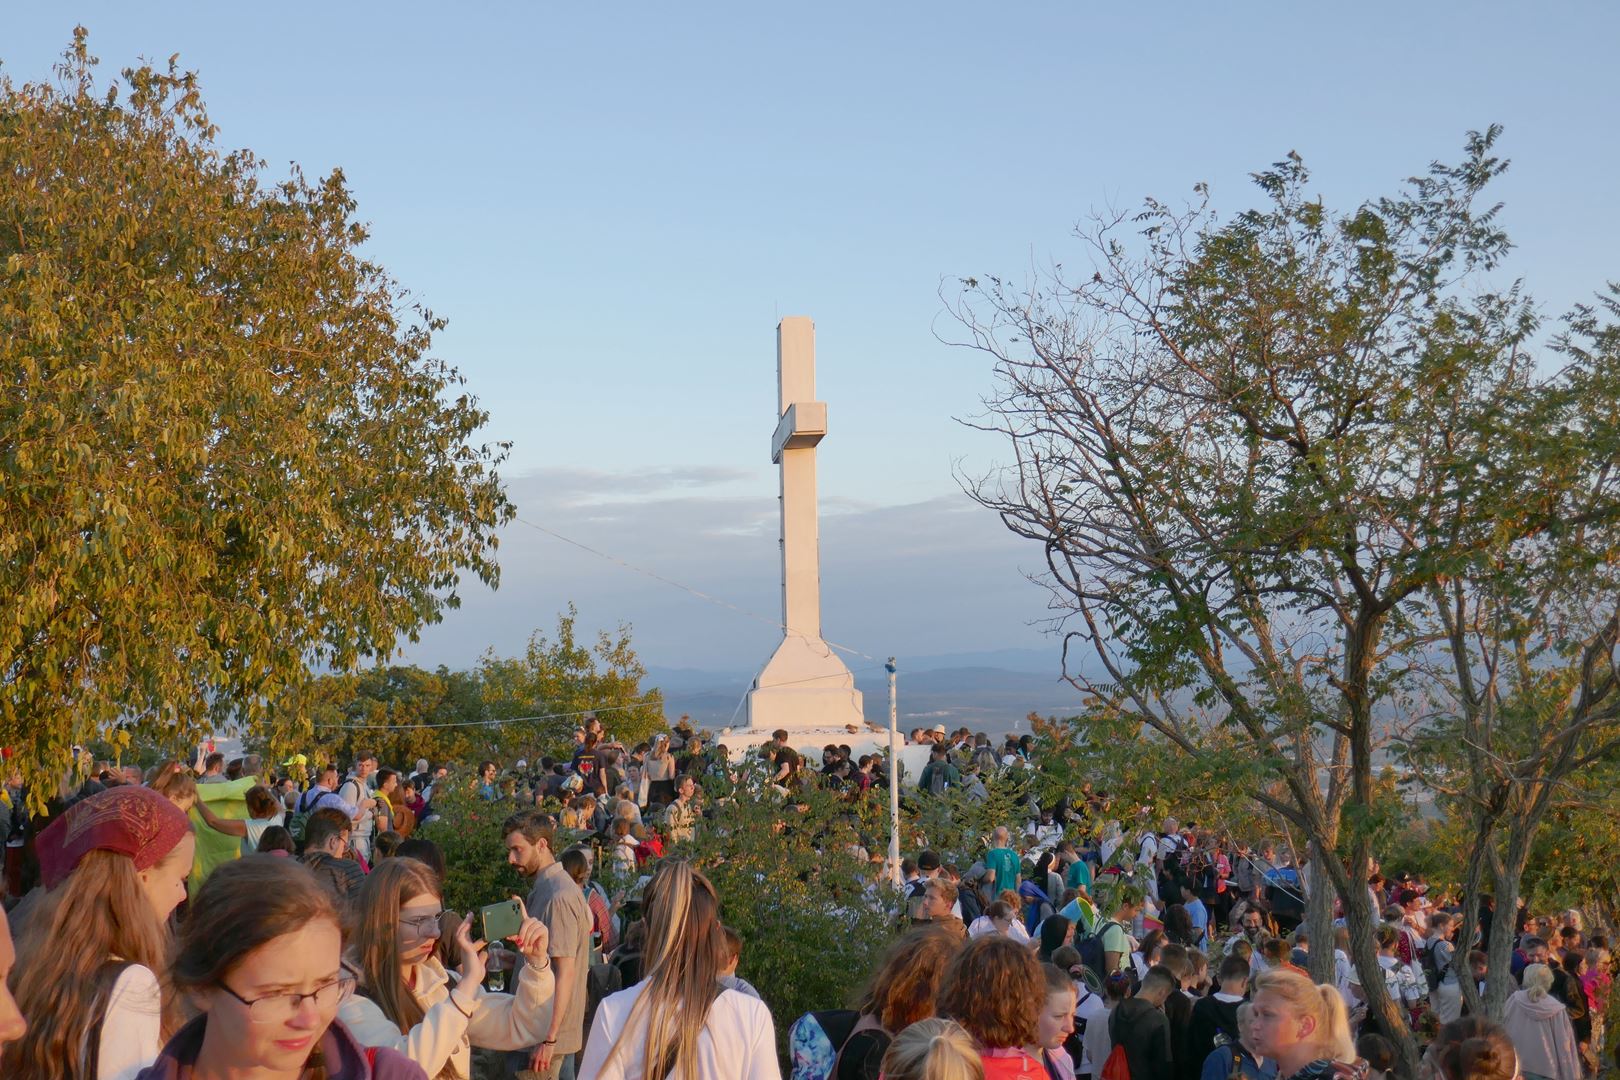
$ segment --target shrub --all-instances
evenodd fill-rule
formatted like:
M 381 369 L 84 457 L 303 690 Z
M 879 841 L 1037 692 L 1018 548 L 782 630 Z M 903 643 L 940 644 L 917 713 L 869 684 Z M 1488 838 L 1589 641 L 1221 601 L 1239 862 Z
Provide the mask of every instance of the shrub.
M 434 794 L 433 807 L 440 817 L 419 828 L 417 835 L 437 843 L 446 857 L 445 905 L 463 913 L 512 895 L 527 896 L 529 886 L 507 861 L 500 824 L 520 806 L 515 800 L 488 801 L 479 796 L 473 779 L 447 784 Z

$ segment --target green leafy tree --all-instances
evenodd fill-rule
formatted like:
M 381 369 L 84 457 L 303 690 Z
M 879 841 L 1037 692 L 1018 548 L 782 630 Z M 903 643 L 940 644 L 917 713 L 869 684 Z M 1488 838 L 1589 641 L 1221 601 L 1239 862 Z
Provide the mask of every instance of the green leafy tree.
M 990 354 L 999 383 L 982 424 L 1004 435 L 1015 459 L 1009 468 L 967 485 L 1015 533 L 1040 545 L 1065 642 L 1065 670 L 1104 714 L 1120 713 L 1178 750 L 1196 768 L 1229 752 L 1231 728 L 1260 764 L 1248 794 L 1309 840 L 1313 865 L 1343 906 L 1362 983 L 1389 1030 L 1405 1033 L 1400 1011 L 1384 992 L 1371 943 L 1375 918 L 1363 883 L 1382 825 L 1374 813 L 1377 775 L 1393 744 L 1388 721 L 1423 693 L 1412 668 L 1438 635 L 1425 605 L 1432 587 L 1472 575 L 1503 546 L 1565 543 L 1565 492 L 1587 489 L 1587 476 L 1566 472 L 1560 455 L 1572 439 L 1556 403 L 1575 389 L 1607 394 L 1606 382 L 1537 375 L 1526 354 L 1537 318 L 1517 286 L 1499 290 L 1487 279 L 1510 245 L 1483 193 L 1503 168 L 1492 131 L 1471 135 L 1459 164 L 1436 164 L 1397 193 L 1336 214 L 1309 194 L 1309 174 L 1296 154 L 1255 176 L 1264 204 L 1223 221 L 1204 203 L 1182 212 L 1151 200 L 1139 215 L 1107 218 L 1084 235 L 1096 267 L 1078 280 L 1057 273 L 1025 290 L 996 279 L 968 282 L 957 310 L 971 346 Z M 1312 936 L 1327 941 L 1332 894 L 1313 889 Z M 1613 522 L 1616 501 L 1601 487 L 1581 521 Z M 1587 460 L 1613 461 L 1607 421 L 1591 432 L 1606 441 Z M 1320 981 L 1332 957 L 1319 949 L 1311 961 Z M 1412 1039 L 1400 1038 L 1409 1070 L 1417 1064 Z M 1591 404 L 1593 416 L 1612 408 L 1613 394 Z
M 367 234 L 341 172 L 269 182 L 252 152 L 221 150 L 195 75 L 170 64 L 126 69 L 120 82 L 98 82 L 82 27 L 52 83 L 0 84 L 0 475 L 0 743 L 16 748 L 24 769 L 42 777 L 64 768 L 73 742 L 153 736 L 180 744 L 227 725 L 252 733 L 275 703 L 305 683 L 312 667 L 348 672 L 439 618 L 465 572 L 494 585 L 496 529 L 513 515 L 495 471 L 505 450 L 472 441 L 486 419 L 452 367 L 429 355 L 433 333 L 445 325 L 361 253 Z
M 545 718 L 531 722 L 503 723 L 498 727 L 507 750 L 536 757 L 541 753 L 561 753 L 572 746 L 572 732 L 594 711 L 607 730 L 630 747 L 666 728 L 661 694 L 656 689 L 642 690 L 647 671 L 631 645 L 629 624 L 621 624 L 614 633 L 600 632 L 593 644 L 582 642 L 576 633 L 577 609 L 571 604 L 558 618 L 555 639 L 537 631 L 531 636 L 522 655 L 505 659 L 488 652 L 477 668 L 487 716 L 494 721 L 511 721 L 532 715 Z
M 442 667 L 431 673 L 415 666 L 376 666 L 354 674 L 316 678 L 299 707 L 317 712 L 321 720 L 313 726 L 313 742 L 342 762 L 353 761 L 361 752 L 371 752 L 388 765 L 408 766 L 420 757 L 435 763 L 472 760 L 488 752 L 491 737 L 482 725 L 483 713 L 480 685 L 475 673 L 454 672 Z
M 1564 363 L 1552 379 L 1532 379 L 1530 357 L 1516 357 L 1517 379 L 1500 401 L 1480 402 L 1465 394 L 1435 407 L 1431 439 L 1437 444 L 1471 448 L 1486 478 L 1496 469 L 1526 468 L 1533 486 L 1502 485 L 1517 496 L 1506 526 L 1475 548 L 1463 570 L 1431 581 L 1424 593 L 1426 615 L 1443 649 L 1413 659 L 1431 689 L 1430 707 L 1417 714 L 1401 747 L 1409 764 L 1447 810 L 1469 822 L 1469 858 L 1464 877 L 1463 937 L 1471 936 L 1481 899 L 1492 894 L 1501 910 L 1513 910 L 1547 816 L 1589 798 L 1589 780 L 1620 751 L 1620 680 L 1615 676 L 1620 633 L 1620 529 L 1616 529 L 1614 463 L 1620 450 L 1620 430 L 1614 419 L 1620 384 L 1620 290 L 1573 311 L 1550 348 Z M 1508 965 L 1511 942 L 1504 934 L 1493 938 L 1483 1010 L 1498 1016 L 1513 988 Z M 1442 534 L 1457 511 L 1438 499 L 1429 533 Z M 1473 982 L 1464 979 L 1464 995 L 1475 1006 Z M 1522 522 L 1546 523 L 1526 531 Z

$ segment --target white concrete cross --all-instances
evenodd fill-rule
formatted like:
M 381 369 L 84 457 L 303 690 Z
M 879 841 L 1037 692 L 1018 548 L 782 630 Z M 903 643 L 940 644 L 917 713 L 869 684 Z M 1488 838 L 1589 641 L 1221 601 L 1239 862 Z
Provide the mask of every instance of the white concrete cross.
M 780 496 L 783 640 L 753 685 L 748 697 L 749 726 L 757 730 L 824 728 L 863 723 L 862 698 L 847 667 L 822 638 L 819 586 L 819 537 L 816 473 L 816 447 L 827 433 L 827 405 L 815 399 L 814 325 L 808 317 L 785 317 L 777 331 L 779 419 L 772 440 L 772 461 L 780 466 Z

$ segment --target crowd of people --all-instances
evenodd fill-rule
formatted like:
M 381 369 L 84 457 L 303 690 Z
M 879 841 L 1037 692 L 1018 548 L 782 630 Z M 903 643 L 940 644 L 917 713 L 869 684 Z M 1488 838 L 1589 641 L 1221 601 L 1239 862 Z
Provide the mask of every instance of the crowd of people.
M 295 758 L 274 769 L 255 756 L 82 769 L 34 816 L 15 781 L 3 794 L 8 919 L 0 920 L 0 1076 L 68 1078 L 470 1078 L 477 1074 L 569 1080 L 780 1080 L 785 1062 L 794 1080 L 1373 1080 L 1400 1070 L 1385 1018 L 1369 1010 L 1340 924 L 1334 941 L 1315 945 L 1301 919 L 1311 874 L 1267 842 L 1246 845 L 1189 824 L 1113 819 L 1108 799 L 1084 789 L 1047 807 L 1026 795 L 1019 819 L 994 828 L 966 866 L 925 848 L 865 883 L 894 919 L 895 938 L 853 1006 L 779 1019 L 738 971 L 745 943 L 722 920 L 723 898 L 682 853 L 711 813 L 702 791 L 733 767 L 723 748 L 685 724 L 628 748 L 592 720 L 577 732 L 571 753 L 453 772 L 448 764 L 392 769 L 364 751 L 345 767 Z M 1477 940 L 1456 944 L 1457 906 L 1410 874 L 1384 878 L 1374 870 L 1367 885 L 1384 918 L 1374 934 L 1386 988 L 1426 1040 L 1426 1080 L 1586 1080 L 1596 1072 L 1613 972 L 1606 940 L 1572 911 L 1541 919 L 1520 911 L 1509 928 L 1484 911 Z M 465 913 L 445 905 L 446 853 L 416 830 L 448 810 L 440 794 L 456 786 L 500 807 L 499 840 L 527 892 Z M 931 749 L 906 798 L 983 794 L 989 777 L 1038 767 L 1033 741 L 934 728 L 910 734 Z M 827 744 L 815 769 L 781 731 L 759 749 L 761 796 L 822 785 L 856 798 L 887 783 L 887 757 Z M 1458 976 L 1484 980 L 1486 938 L 1514 933 L 1514 991 L 1501 1024 L 1466 1014 Z M 1332 951 L 1334 979 L 1318 986 L 1306 973 L 1313 946 Z

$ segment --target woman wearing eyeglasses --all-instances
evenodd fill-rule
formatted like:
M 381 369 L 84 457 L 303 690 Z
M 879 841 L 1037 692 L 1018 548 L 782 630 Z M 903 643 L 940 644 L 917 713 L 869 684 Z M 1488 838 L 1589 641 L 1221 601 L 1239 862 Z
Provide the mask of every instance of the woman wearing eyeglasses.
M 249 1075 L 270 1080 L 425 1080 L 423 1069 L 392 1049 L 366 1050 L 336 1019 L 341 1004 L 353 990 L 354 981 L 341 967 L 341 936 L 334 898 L 307 868 L 297 862 L 255 854 L 215 869 L 192 901 L 170 976 L 173 985 L 201 1014 L 175 1034 L 153 1065 L 139 1074 L 138 1080 L 210 1080 Z
M 362 1045 L 398 1049 L 434 1077 L 463 1080 L 470 1076 L 472 1046 L 495 1050 L 519 1050 L 542 1043 L 550 1026 L 554 981 L 547 952 L 548 936 L 545 924 L 525 913 L 518 933 L 511 938 L 525 959 L 513 994 L 484 992 L 486 957 L 482 943 L 471 940 L 472 914 L 460 923 L 454 934 L 461 959 L 459 974 L 451 976 L 436 956 L 443 910 L 439 881 L 428 867 L 412 859 L 390 859 L 379 864 L 368 877 L 357 898 L 352 954 L 359 977 L 358 993 L 344 1004 L 339 1016 Z
M 170 941 L 164 922 L 185 896 L 185 881 L 191 867 L 195 840 L 186 814 L 166 797 L 148 788 L 119 785 L 78 802 L 48 826 L 37 840 L 42 879 L 47 891 L 19 923 L 18 962 L 11 979 L 18 1005 L 32 1021 L 25 1035 L 0 1055 L 0 1077 L 60 1077 L 64 1080 L 127 1080 L 157 1057 L 173 1005 L 159 983 Z

